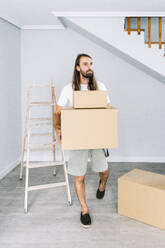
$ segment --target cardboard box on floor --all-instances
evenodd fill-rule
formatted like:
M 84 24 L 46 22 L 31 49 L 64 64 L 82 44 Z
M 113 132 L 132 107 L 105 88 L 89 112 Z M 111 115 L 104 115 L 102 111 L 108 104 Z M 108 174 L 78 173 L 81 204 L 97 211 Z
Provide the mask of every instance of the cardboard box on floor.
M 93 149 L 112 148 L 116 148 L 118 145 L 118 110 L 113 107 L 109 107 L 102 109 L 81 109 L 67 108 L 63 108 L 61 112 L 61 120 L 62 142 L 62 148 L 65 150 Z
M 165 175 L 162 175 L 150 172 L 137 169 L 135 169 L 122 176 L 118 180 L 118 213 L 148 224 L 155 226 L 162 229 L 165 229 Z
M 102 91 L 98 90 L 96 91 L 74 91 L 73 94 L 73 107 L 76 108 L 106 108 L 107 106 L 107 91 Z

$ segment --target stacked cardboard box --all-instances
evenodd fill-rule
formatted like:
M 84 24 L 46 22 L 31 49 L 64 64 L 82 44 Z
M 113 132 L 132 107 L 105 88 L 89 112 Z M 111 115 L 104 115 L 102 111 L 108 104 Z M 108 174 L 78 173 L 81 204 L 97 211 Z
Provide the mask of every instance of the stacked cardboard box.
M 77 108 L 63 108 L 61 112 L 61 120 L 62 142 L 62 148 L 65 150 L 93 149 L 112 148 L 116 148 L 118 145 L 118 110 L 113 107 L 107 107 L 107 101 L 106 94 L 102 94 L 98 95 L 98 92 L 102 91 L 92 91 L 92 98 L 90 90 L 85 92 L 79 91 L 77 97 L 74 96 L 74 106 Z M 83 95 L 80 96 L 81 92 Z M 95 92 L 97 94 L 94 96 Z M 98 107 L 101 106 L 101 108 Z
M 84 108 L 82 109 L 91 108 L 106 108 L 107 106 L 107 91 L 74 91 L 73 94 L 73 108 Z

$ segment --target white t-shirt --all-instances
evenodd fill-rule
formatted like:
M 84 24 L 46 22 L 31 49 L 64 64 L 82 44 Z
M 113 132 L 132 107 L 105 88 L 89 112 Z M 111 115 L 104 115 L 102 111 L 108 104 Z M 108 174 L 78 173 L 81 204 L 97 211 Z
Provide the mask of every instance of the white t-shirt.
M 73 107 L 73 92 L 72 83 L 70 83 L 66 85 L 62 90 L 59 98 L 57 102 L 58 105 L 64 107 Z M 98 83 L 98 89 L 100 90 L 107 91 L 107 90 L 104 84 L 100 82 L 96 82 Z M 79 89 L 84 91 L 88 90 L 87 86 L 89 85 L 86 84 L 80 84 L 81 89 Z M 108 95 L 107 98 L 107 104 L 110 103 L 110 100 Z

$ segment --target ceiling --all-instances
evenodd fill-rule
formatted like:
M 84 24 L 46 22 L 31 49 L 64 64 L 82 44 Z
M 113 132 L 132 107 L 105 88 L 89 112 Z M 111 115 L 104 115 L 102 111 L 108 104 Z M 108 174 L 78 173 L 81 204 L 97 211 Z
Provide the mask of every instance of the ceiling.
M 140 0 L 105 0 L 80 0 L 82 1 L 74 0 L 0 0 L 0 17 L 12 23 L 21 28 L 29 29 L 36 28 L 47 28 L 45 29 L 54 28 L 56 29 L 61 28 L 65 28 L 57 17 L 58 16 L 63 16 L 86 15 L 92 15 L 93 12 L 95 16 L 98 16 L 99 14 L 104 16 L 105 12 L 108 12 L 107 16 L 117 12 L 116 15 L 122 12 L 137 12 L 149 12 L 155 12 L 165 12 L 165 0 L 152 0 L 148 1 Z M 55 15 L 52 13 L 55 12 Z

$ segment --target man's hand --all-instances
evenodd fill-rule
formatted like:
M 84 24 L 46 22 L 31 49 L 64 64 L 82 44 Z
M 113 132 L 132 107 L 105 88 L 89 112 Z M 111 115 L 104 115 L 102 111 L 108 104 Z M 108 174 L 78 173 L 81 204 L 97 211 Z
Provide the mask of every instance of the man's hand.
M 57 140 L 59 145 L 61 146 L 61 142 L 62 138 L 61 131 L 58 131 L 57 134 Z
M 54 115 L 53 122 L 54 120 L 54 125 L 56 132 L 58 144 L 61 145 L 61 141 L 62 137 L 61 132 L 61 111 L 62 107 L 58 105 L 56 107 L 56 111 Z

